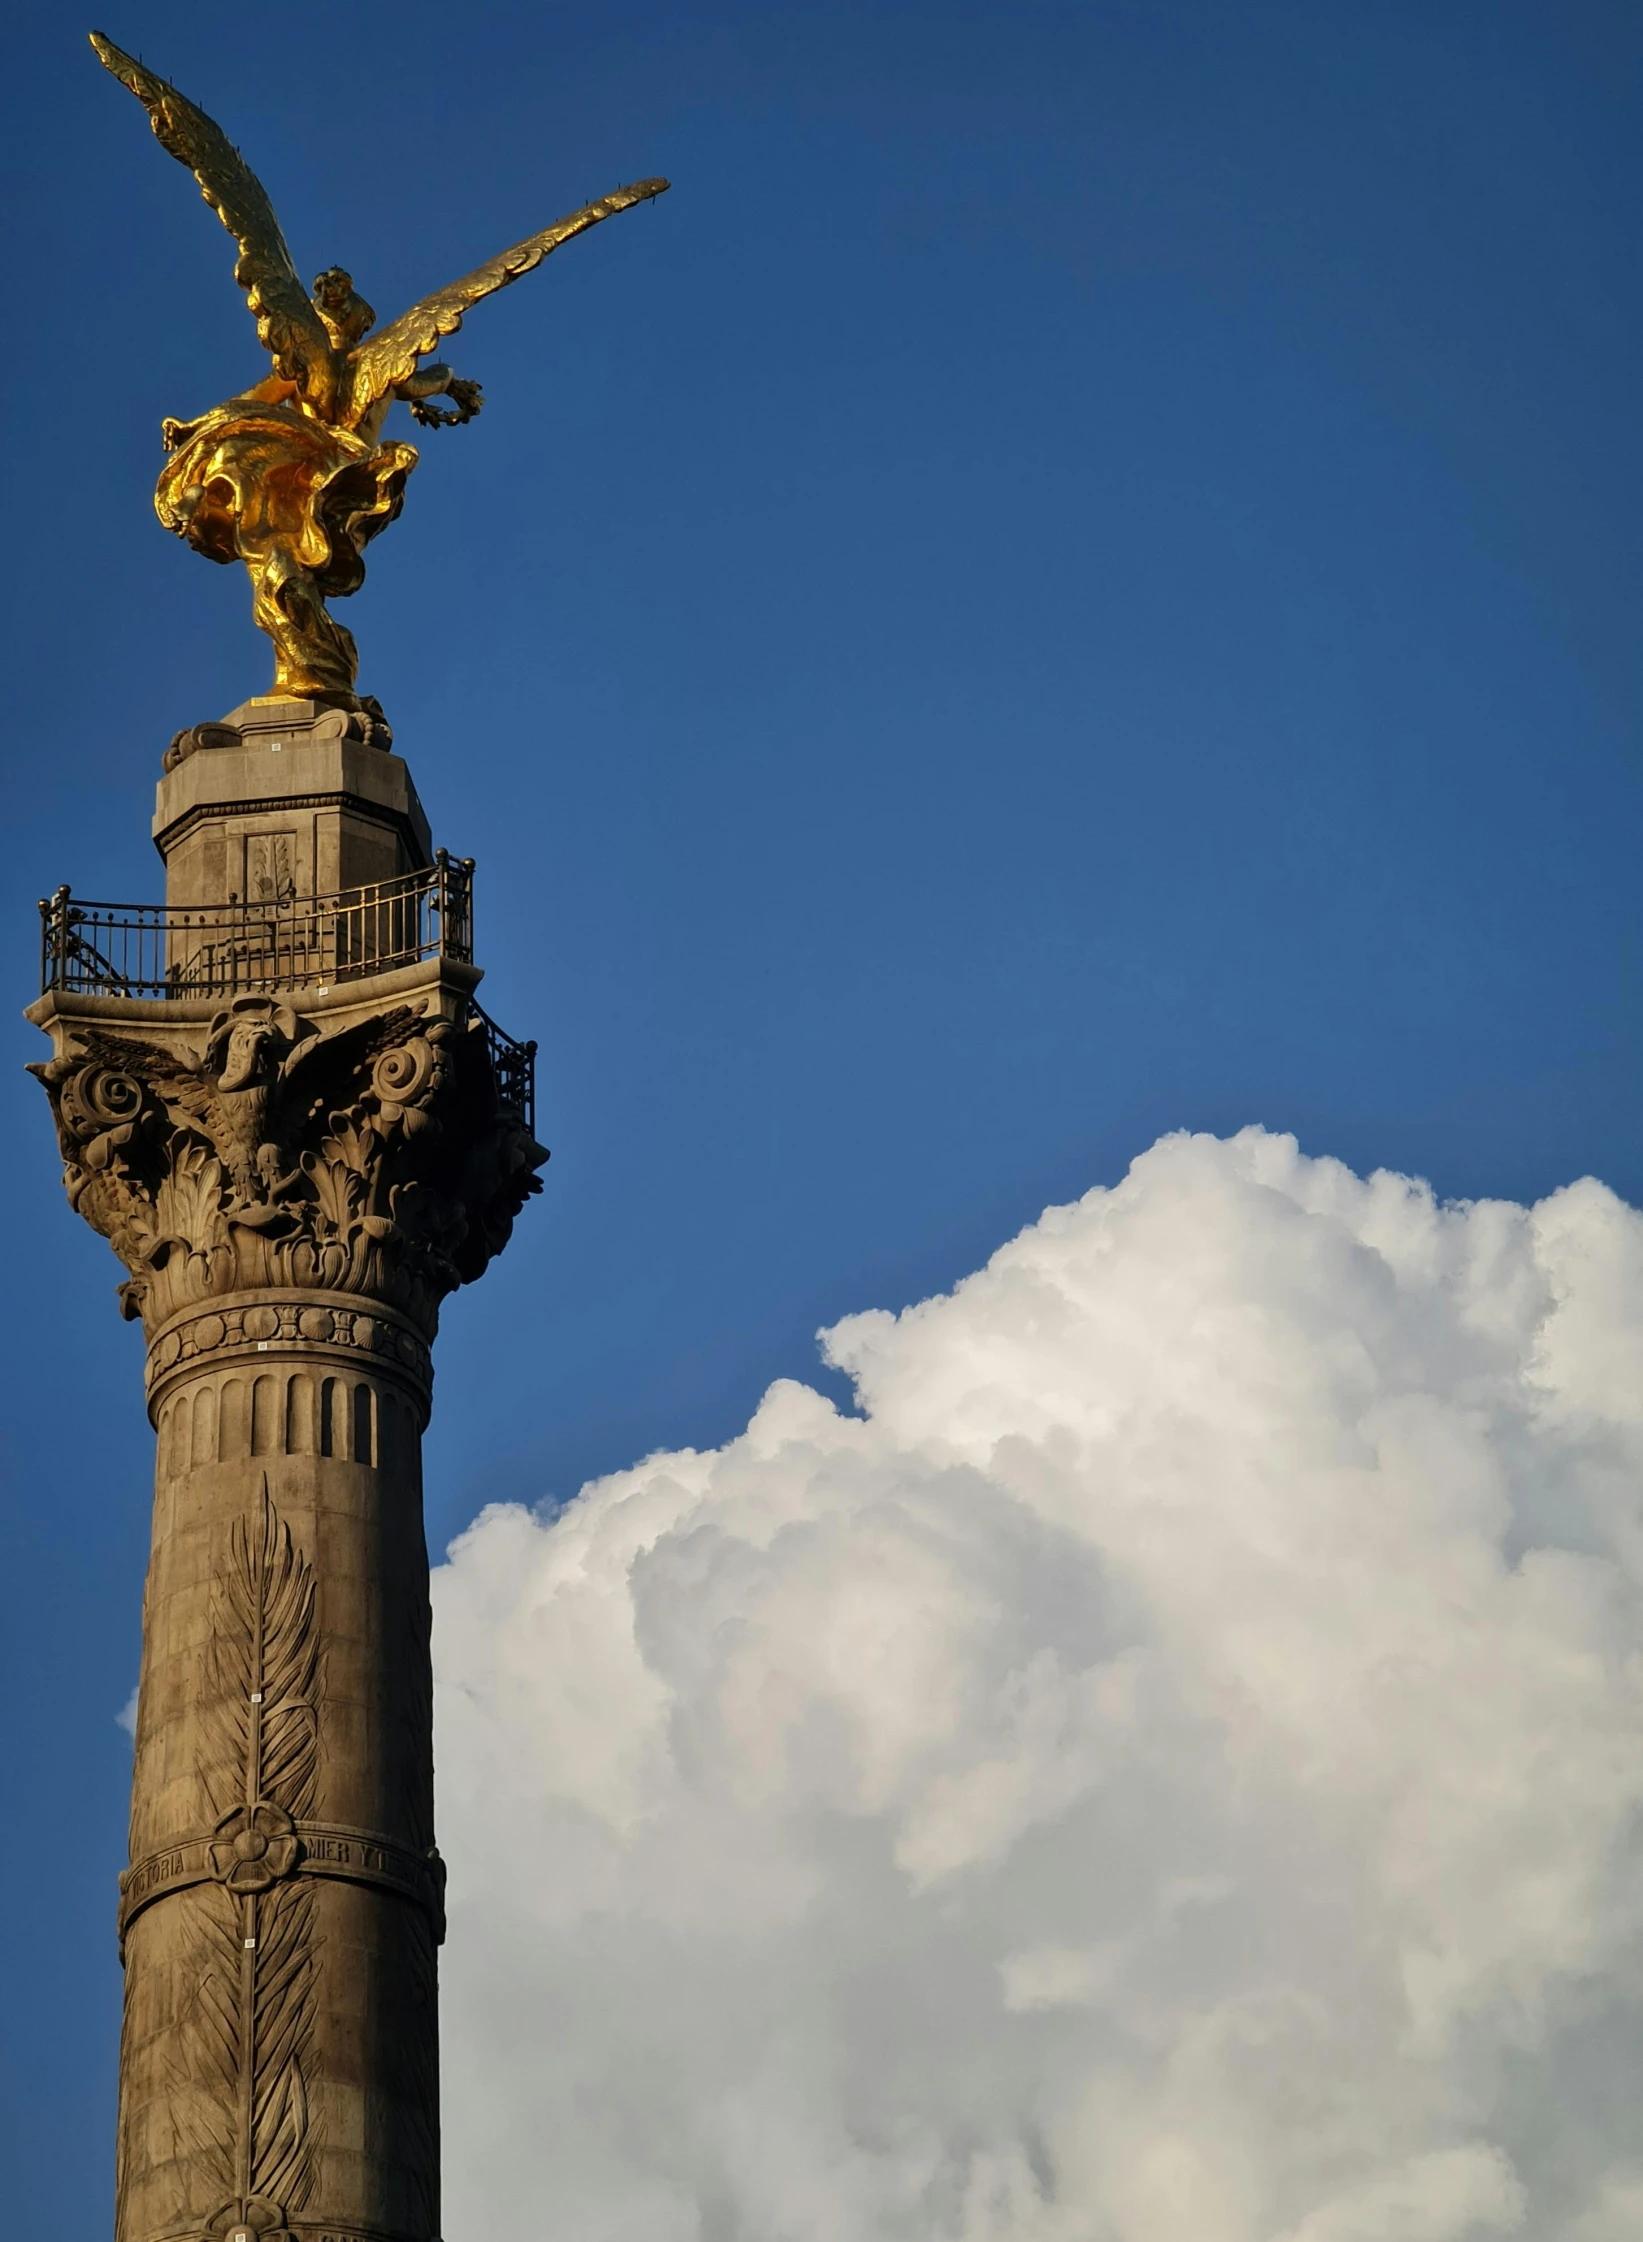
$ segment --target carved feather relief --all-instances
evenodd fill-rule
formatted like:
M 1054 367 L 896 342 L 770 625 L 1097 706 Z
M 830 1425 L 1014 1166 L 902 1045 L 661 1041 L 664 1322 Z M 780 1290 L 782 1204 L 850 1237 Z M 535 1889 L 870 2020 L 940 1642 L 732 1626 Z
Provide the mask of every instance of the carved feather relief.
M 411 1918 L 402 1955 L 406 1997 L 414 2025 L 399 2037 L 394 2099 L 399 2116 L 398 2174 L 412 2232 L 433 2234 L 439 2232 L 439 2076 L 437 2027 L 437 1954 L 431 1930 L 423 1918 Z
M 314 1886 L 300 1882 L 275 1887 L 257 1907 L 257 1942 L 252 1958 L 245 2196 L 278 2204 L 288 2217 L 301 2212 L 314 2187 L 315 2126 L 304 2077 L 316 2021 Z
M 318 1652 L 314 1575 L 270 1498 L 264 1476 L 259 1507 L 231 1528 L 229 1560 L 215 1583 L 209 1672 L 211 1760 L 201 1771 L 216 1819 L 267 1802 L 295 1821 L 312 1813 L 318 1768 L 317 1698 Z
M 313 1886 L 298 1880 L 278 1886 L 258 1900 L 238 1901 L 224 1888 L 206 1884 L 180 1898 L 189 1920 L 192 1985 L 170 2073 L 170 2119 L 201 2196 L 190 2208 L 208 2232 L 240 2224 L 252 2203 L 265 2208 L 256 2224 L 269 2236 L 307 2204 L 315 2186 L 316 2121 L 306 2081 L 317 2017 L 316 1948 Z
M 216 1582 L 206 1674 L 208 1754 L 200 1773 L 216 1819 L 215 1882 L 186 1897 L 195 1921 L 196 1975 L 173 2086 L 173 2107 L 196 2163 L 213 2175 L 233 2225 L 256 2203 L 283 2221 L 301 2211 L 314 2187 L 314 2124 L 306 2080 L 316 2021 L 314 1890 L 292 1875 L 299 1860 L 294 1824 L 312 1812 L 317 1779 L 319 1663 L 314 1574 L 269 1495 L 265 1476 L 256 1508 L 231 1528 L 228 1556 Z
M 241 1945 L 241 1908 L 225 1890 L 207 1884 L 179 1896 L 182 1950 L 188 1957 L 187 1991 L 177 2039 L 168 2059 L 168 2110 L 175 2148 L 191 2165 L 201 2197 L 193 2207 L 200 2216 L 236 2191 L 240 2161 L 235 2149 L 242 2039 L 239 1988 Z

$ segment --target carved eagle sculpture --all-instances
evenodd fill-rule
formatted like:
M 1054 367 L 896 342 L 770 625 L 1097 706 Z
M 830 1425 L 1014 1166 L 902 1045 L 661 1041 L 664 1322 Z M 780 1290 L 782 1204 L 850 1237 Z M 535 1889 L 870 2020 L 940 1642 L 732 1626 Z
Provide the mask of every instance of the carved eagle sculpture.
M 213 1020 L 203 1053 L 179 1053 L 127 1036 L 86 1028 L 77 1034 L 78 1049 L 33 1070 L 50 1087 L 64 1087 L 59 1126 L 64 1156 L 99 1168 L 133 1136 L 146 1109 L 161 1126 L 191 1125 L 210 1142 L 228 1179 L 238 1221 L 246 1222 L 285 1185 L 298 1182 L 296 1147 L 312 1118 L 357 1096 L 371 1064 L 425 1025 L 414 1010 L 402 1006 L 339 1030 L 319 1033 L 276 1000 L 243 996 Z M 112 1127 L 122 1133 L 104 1149 L 102 1132 Z
M 456 425 L 472 418 L 481 408 L 480 384 L 459 378 L 441 364 L 418 370 L 418 362 L 458 328 L 470 307 L 533 269 L 560 245 L 614 214 L 662 194 L 670 183 L 658 177 L 622 187 L 513 246 L 416 305 L 372 336 L 376 313 L 353 290 L 351 276 L 340 267 L 327 268 L 305 292 L 267 194 L 250 167 L 215 122 L 174 88 L 98 32 L 90 40 L 101 62 L 144 103 L 161 146 L 193 172 L 207 201 L 240 246 L 234 274 L 256 319 L 259 339 L 274 361 L 273 377 L 248 395 L 297 406 L 311 418 L 375 444 L 390 403 L 401 398 L 424 426 Z M 183 441 L 194 423 L 165 423 L 168 447 Z M 428 400 L 448 394 L 456 410 L 443 412 Z

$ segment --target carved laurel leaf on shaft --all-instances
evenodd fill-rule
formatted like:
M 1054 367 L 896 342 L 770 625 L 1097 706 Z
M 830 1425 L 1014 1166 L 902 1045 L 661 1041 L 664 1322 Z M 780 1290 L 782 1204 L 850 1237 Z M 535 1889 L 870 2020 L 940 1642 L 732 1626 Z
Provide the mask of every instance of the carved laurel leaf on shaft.
M 229 1560 L 215 1587 L 211 1649 L 211 1761 L 202 1773 L 216 1816 L 257 1799 L 269 1800 L 298 1821 L 312 1811 L 318 1768 L 316 1693 L 318 1658 L 314 1575 L 268 1495 L 265 1477 L 257 1510 L 232 1528 Z
M 437 2021 L 437 1949 L 425 1916 L 415 1920 L 403 1954 L 403 1986 L 408 2007 L 407 2028 L 400 2037 L 400 2076 L 398 2081 L 401 2128 L 397 2165 L 405 2191 L 406 2222 L 415 2233 L 437 2234 L 439 2227 L 439 2091 Z
M 196 1924 L 189 1957 L 195 1982 L 170 2070 L 170 2112 L 177 2139 L 193 2168 L 200 2216 L 221 2200 L 244 2194 L 264 2197 L 294 2214 L 306 2206 L 315 2185 L 316 2126 L 305 2083 L 317 2016 L 313 1888 L 299 1882 L 278 1887 L 257 1903 L 249 2011 L 246 2004 L 241 1909 L 226 1892 L 206 1887 L 188 1897 Z
M 115 2224 L 116 2242 L 123 2242 L 126 2230 L 126 2208 L 130 2157 L 127 2134 L 133 2120 L 123 2093 L 117 2119 L 115 2187 Z M 128 2059 L 135 2042 L 135 2010 L 136 1972 L 128 1967 L 124 1976 L 122 2010 L 122 2056 Z M 126 2070 L 122 2060 L 122 2074 Z
M 220 1575 L 213 1588 L 212 1632 L 207 1665 L 209 1700 L 203 1729 L 207 1746 L 199 1764 L 199 1775 L 214 1818 L 219 1820 L 244 1800 L 247 1761 L 251 1750 L 251 1694 L 254 1684 L 254 1644 L 249 1630 L 233 1626 L 226 1610 L 238 1582 Z M 240 1527 L 234 1528 L 234 1542 L 240 1541 Z M 236 1566 L 241 1553 L 236 1545 L 233 1552 Z
M 255 1959 L 249 2192 L 282 2205 L 288 2215 L 300 2212 L 313 2193 L 315 2130 L 304 2082 L 304 2070 L 311 2048 L 317 2014 L 313 1886 L 299 1882 L 275 1887 L 258 1904 L 258 1942 Z
M 427 1597 L 408 1594 L 404 1597 L 402 1663 L 398 1681 L 400 1763 L 402 1776 L 401 1807 L 404 1840 L 415 1850 L 426 1853 L 433 1845 L 432 1678 L 430 1654 L 431 1610 Z
M 313 2192 L 315 2127 L 305 2083 L 317 2013 L 313 1887 L 300 1881 L 277 1883 L 248 1901 L 221 1889 L 207 1893 L 196 1985 L 184 2036 L 186 2076 L 196 2090 L 179 2098 L 193 2148 L 223 2180 L 222 2196 L 259 2196 L 295 2214 Z M 275 1805 L 296 1821 L 312 1812 L 318 1773 L 317 1697 L 318 1661 L 314 1573 L 270 1498 L 264 1477 L 258 1503 L 231 1531 L 228 1559 L 215 1584 L 209 1661 L 209 1763 L 201 1773 L 218 1820 L 255 1802 Z M 217 2092 L 201 2106 L 201 2079 L 213 2081 Z
M 261 1571 L 267 1588 L 264 1646 L 261 1793 L 299 1820 L 312 1811 L 318 1771 L 318 1741 L 315 1697 L 318 1651 L 312 1570 L 294 1550 L 288 1531 L 269 1505 Z
M 193 2208 L 203 2217 L 214 2203 L 233 2193 L 236 2185 L 235 2120 L 241 2064 L 240 1980 L 242 1947 L 240 1908 L 226 1892 L 208 1885 L 182 1895 L 173 1904 L 184 1910 L 185 1981 L 190 1988 L 168 2069 L 170 2092 L 167 2106 L 179 2148 L 184 2151 L 202 2197 Z

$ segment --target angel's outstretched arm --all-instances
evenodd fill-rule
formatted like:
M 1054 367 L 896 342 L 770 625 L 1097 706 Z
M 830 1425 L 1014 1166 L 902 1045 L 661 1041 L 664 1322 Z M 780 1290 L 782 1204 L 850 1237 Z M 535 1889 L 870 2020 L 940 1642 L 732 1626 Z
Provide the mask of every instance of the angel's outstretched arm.
M 162 147 L 193 171 L 205 199 L 240 244 L 234 277 L 246 291 L 263 346 L 273 355 L 280 376 L 302 387 L 309 362 L 323 363 L 330 341 L 300 282 L 277 220 L 261 183 L 218 126 L 173 87 L 95 31 L 90 40 L 102 63 L 143 102 Z

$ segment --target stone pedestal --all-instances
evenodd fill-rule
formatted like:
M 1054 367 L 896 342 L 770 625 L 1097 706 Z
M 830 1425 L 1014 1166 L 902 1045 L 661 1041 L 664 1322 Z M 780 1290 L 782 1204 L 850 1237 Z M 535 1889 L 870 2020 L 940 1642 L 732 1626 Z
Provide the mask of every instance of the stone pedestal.
M 391 751 L 387 727 L 379 720 L 306 701 L 268 697 L 245 703 L 219 722 L 178 734 L 157 792 L 153 836 L 167 867 L 167 903 L 181 909 L 328 895 L 395 878 L 432 862 L 430 830 L 404 761 Z
M 478 969 L 444 953 L 319 987 L 271 987 L 267 956 L 238 953 L 257 986 L 147 999 L 91 990 L 64 948 L 47 954 L 52 985 L 29 1012 L 54 1045 L 39 1073 L 51 1097 L 71 1204 L 110 1240 L 127 1272 L 121 1304 L 145 1325 L 157 1460 L 131 1827 L 119 1915 L 126 1981 L 119 2132 L 117 2242 L 436 2242 L 439 2226 L 436 1967 L 444 1877 L 434 1845 L 428 1588 L 420 1462 L 440 1301 L 499 1252 L 546 1156 L 533 1139 L 519 1046 L 510 1058 L 472 1000 Z M 294 871 L 334 866 L 344 883 L 393 853 L 427 863 L 426 829 L 403 765 L 377 743 L 292 724 L 195 747 L 166 773 L 156 822 L 175 892 L 208 909 L 260 834 L 292 834 Z

